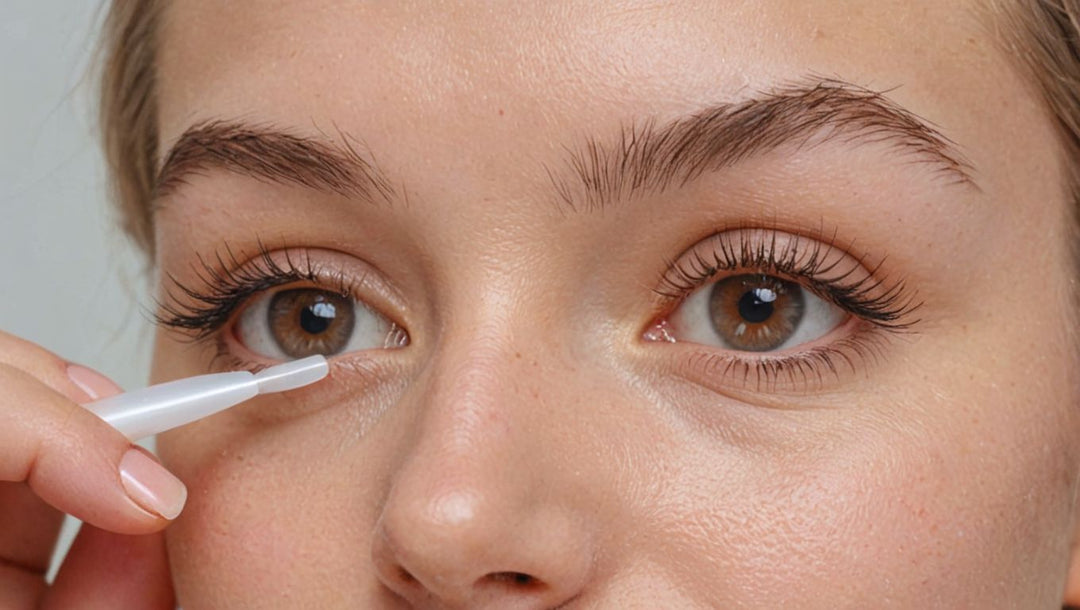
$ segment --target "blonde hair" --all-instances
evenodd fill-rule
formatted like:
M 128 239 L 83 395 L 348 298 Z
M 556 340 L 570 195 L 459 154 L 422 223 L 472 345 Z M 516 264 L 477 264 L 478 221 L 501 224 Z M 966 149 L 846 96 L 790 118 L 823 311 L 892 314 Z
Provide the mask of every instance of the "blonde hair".
M 1068 191 L 1071 205 L 1064 211 L 1071 218 L 1072 236 L 1070 243 L 1074 270 L 1080 271 L 1080 0 L 990 0 L 991 20 L 996 37 L 1008 55 L 1018 60 L 1018 67 L 1032 79 L 1058 129 L 1059 140 L 1067 159 L 1064 189 Z M 1073 290 L 1073 300 L 1080 305 L 1080 290 Z M 1074 316 L 1080 316 L 1080 307 L 1073 308 Z M 1072 330 L 1079 332 L 1075 317 Z
M 119 212 L 122 228 L 147 255 L 152 256 L 154 251 L 153 217 L 151 208 L 156 180 L 158 136 L 156 88 L 156 46 L 160 7 L 158 0 L 114 0 L 105 19 L 101 45 L 100 118 L 101 140 L 108 171 L 112 199 Z
M 158 136 L 156 88 L 156 46 L 162 0 L 113 0 L 106 18 L 102 40 L 100 125 L 105 158 L 109 171 L 112 198 L 119 212 L 123 229 L 147 255 L 154 255 L 154 241 L 152 204 L 156 182 Z M 1057 124 L 1063 150 L 1070 162 L 1067 188 L 1072 192 L 1074 227 L 1080 227 L 1080 21 L 1080 0 L 988 0 L 987 8 L 995 36 L 1008 55 L 1019 60 L 1018 68 L 1028 73 L 1041 94 L 1051 117 Z M 1078 228 L 1078 239 L 1073 240 L 1080 261 L 1080 232 Z

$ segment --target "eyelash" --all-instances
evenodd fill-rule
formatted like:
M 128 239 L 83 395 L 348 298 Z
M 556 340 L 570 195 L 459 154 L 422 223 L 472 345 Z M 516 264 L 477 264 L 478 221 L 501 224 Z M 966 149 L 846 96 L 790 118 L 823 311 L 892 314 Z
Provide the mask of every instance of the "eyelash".
M 826 239 L 814 239 L 793 235 L 783 247 L 777 247 L 779 231 L 750 227 L 734 227 L 716 232 L 667 265 L 654 292 L 667 302 L 664 319 L 679 307 L 692 293 L 722 273 L 744 270 L 754 273 L 777 276 L 802 284 L 805 288 L 856 318 L 872 325 L 833 342 L 790 354 L 746 356 L 714 349 L 698 350 L 691 356 L 692 368 L 703 371 L 707 377 L 733 378 L 756 383 L 757 390 L 768 388 L 777 389 L 782 381 L 799 390 L 825 381 L 825 373 L 840 376 L 839 362 L 855 373 L 859 368 L 856 359 L 877 361 L 883 346 L 883 334 L 873 329 L 893 333 L 908 333 L 921 321 L 913 315 L 923 304 L 901 279 L 890 281 L 888 277 L 880 277 L 883 260 L 876 265 L 864 266 L 865 257 L 853 259 L 845 254 L 853 245 L 843 248 L 838 246 L 835 232 Z M 752 239 L 755 234 L 764 238 Z
M 853 260 L 850 269 L 839 268 L 850 257 L 831 257 L 846 250 L 837 246 L 835 233 L 825 241 L 794 236 L 784 247 L 777 248 L 777 231 L 746 227 L 719 231 L 699 244 L 714 240 L 717 245 L 706 249 L 695 246 L 690 252 L 668 263 L 654 292 L 670 304 L 667 312 L 673 311 L 692 293 L 722 272 L 742 270 L 785 277 L 803 284 L 808 290 L 878 329 L 898 333 L 909 332 L 920 320 L 911 315 L 922 306 L 901 280 L 878 279 L 882 263 L 869 267 L 863 277 L 847 282 L 862 267 L 863 259 Z M 264 291 L 283 285 L 304 282 L 349 298 L 357 287 L 341 272 L 330 274 L 331 288 L 326 288 L 327 278 L 304 254 L 299 261 L 287 253 L 280 263 L 259 240 L 257 257 L 244 265 L 228 245 L 213 257 L 216 266 L 199 256 L 196 277 L 202 289 L 193 288 L 168 275 L 173 290 L 167 290 L 165 302 L 159 301 L 154 321 L 161 326 L 189 334 L 198 343 L 214 337 L 249 299 Z M 881 334 L 859 332 L 832 343 L 789 355 L 748 357 L 734 356 L 711 349 L 694 357 L 695 366 L 716 375 L 756 378 L 758 387 L 775 387 L 781 379 L 802 387 L 812 380 L 823 382 L 825 371 L 838 376 L 838 360 L 854 371 L 858 369 L 853 358 L 876 359 L 881 346 Z M 230 358 L 229 365 L 248 369 L 251 365 L 232 355 L 222 336 L 218 337 L 217 358 Z M 750 239 L 751 233 L 771 235 L 764 239 Z
M 838 253 L 835 234 L 826 242 L 812 241 L 809 252 L 802 252 L 803 237 L 795 236 L 788 246 L 778 250 L 776 246 L 776 233 L 772 231 L 770 239 L 755 242 L 747 238 L 748 229 L 736 230 L 738 243 L 725 239 L 729 231 L 720 232 L 709 238 L 719 242 L 719 247 L 710 249 L 706 254 L 694 249 L 689 257 L 669 262 L 655 292 L 666 299 L 681 300 L 722 271 L 749 270 L 755 273 L 772 274 L 802 280 L 811 291 L 855 316 L 881 327 L 896 330 L 906 330 L 919 321 L 909 319 L 909 315 L 921 306 L 908 292 L 902 279 L 886 285 L 887 279 L 877 279 L 882 264 L 870 268 L 866 276 L 850 283 L 844 282 L 859 270 L 862 260 L 832 278 L 824 279 L 846 261 L 842 257 L 829 263 L 830 255 Z
M 207 340 L 226 325 L 240 307 L 257 294 L 287 284 L 302 282 L 334 292 L 343 297 L 354 295 L 356 285 L 348 280 L 343 272 L 331 274 L 332 288 L 326 288 L 327 279 L 306 255 L 299 262 L 286 252 L 283 264 L 277 261 L 261 241 L 257 244 L 258 254 L 252 262 L 243 265 L 226 243 L 224 257 L 219 253 L 214 256 L 216 267 L 200 256 L 195 276 L 203 288 L 196 289 L 184 284 L 170 274 L 168 278 L 173 288 L 185 297 L 188 302 L 179 299 L 173 290 L 167 290 L 165 301 L 158 301 L 158 313 L 154 315 L 155 322 L 161 326 L 191 334 L 195 342 Z M 219 355 L 224 355 L 224 346 L 219 346 Z

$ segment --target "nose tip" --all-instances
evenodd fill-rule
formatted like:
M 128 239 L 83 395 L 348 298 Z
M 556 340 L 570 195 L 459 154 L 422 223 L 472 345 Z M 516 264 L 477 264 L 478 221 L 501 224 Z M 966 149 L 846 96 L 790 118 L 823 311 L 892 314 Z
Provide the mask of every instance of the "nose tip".
M 520 510 L 508 510 L 483 494 L 458 490 L 417 504 L 399 494 L 387 503 L 373 538 L 372 557 L 382 583 L 417 608 L 448 608 L 538 610 L 562 606 L 579 595 L 587 579 L 591 561 L 584 529 L 569 520 L 566 514 L 554 507 L 535 506 Z

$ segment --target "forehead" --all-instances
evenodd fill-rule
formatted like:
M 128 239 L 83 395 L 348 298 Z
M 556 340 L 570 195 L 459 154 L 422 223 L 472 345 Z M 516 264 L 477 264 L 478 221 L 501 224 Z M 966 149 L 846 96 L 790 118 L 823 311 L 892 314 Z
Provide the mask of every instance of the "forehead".
M 517 3 L 505 2 L 340 2 L 320 1 L 227 3 L 193 0 L 171 3 L 163 23 L 160 49 L 162 145 L 166 146 L 202 114 L 245 116 L 340 126 L 356 132 L 370 143 L 392 132 L 396 143 L 407 132 L 427 142 L 483 138 L 502 141 L 530 126 L 558 133 L 624 116 L 663 116 L 738 97 L 741 92 L 766 89 L 772 84 L 813 75 L 835 77 L 875 88 L 897 88 L 895 98 L 918 97 L 917 113 L 951 127 L 963 122 L 965 114 L 948 115 L 957 95 L 979 96 L 1004 71 L 976 15 L 959 2 L 807 0 L 799 2 L 750 0 L 689 3 L 604 2 Z

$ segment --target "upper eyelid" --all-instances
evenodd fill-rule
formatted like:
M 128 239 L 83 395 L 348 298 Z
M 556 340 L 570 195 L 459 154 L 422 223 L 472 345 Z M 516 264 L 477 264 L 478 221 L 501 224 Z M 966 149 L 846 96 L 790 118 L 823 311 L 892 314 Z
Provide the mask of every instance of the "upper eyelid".
M 224 256 L 219 252 L 214 255 L 215 266 L 200 255 L 195 274 L 199 287 L 193 287 L 170 274 L 166 275 L 171 286 L 165 288 L 164 298 L 158 299 L 154 320 L 159 326 L 184 331 L 196 331 L 195 339 L 201 339 L 226 323 L 241 299 L 248 298 L 260 291 L 276 287 L 293 281 L 312 280 L 310 265 L 306 275 L 288 257 L 284 268 L 272 258 L 268 249 L 260 242 L 258 246 L 259 250 L 258 262 L 245 266 L 227 244 Z M 184 298 L 177 297 L 177 290 Z
M 663 296 L 662 287 L 666 285 L 677 290 L 684 288 L 672 277 L 684 272 L 678 265 L 692 255 L 696 257 L 692 262 L 698 266 L 696 275 L 713 274 L 718 271 L 738 268 L 738 264 L 752 262 L 762 267 L 776 268 L 797 263 L 799 258 L 809 258 L 820 263 L 814 265 L 818 272 L 829 272 L 841 258 L 827 268 L 821 265 L 832 252 L 845 254 L 848 248 L 838 247 L 839 239 L 836 232 L 828 234 L 821 230 L 811 235 L 792 233 L 780 228 L 763 227 L 748 224 L 719 228 L 707 236 L 696 241 L 668 263 L 660 278 L 657 293 Z M 720 241 L 725 263 L 738 263 L 724 268 L 713 250 L 714 259 L 711 263 L 700 257 L 700 248 L 712 241 Z M 732 234 L 740 235 L 740 243 L 736 245 L 720 238 Z M 754 242 L 743 237 L 748 234 L 763 234 L 768 237 Z M 851 257 L 858 266 L 865 262 L 866 256 Z M 777 243 L 779 235 L 785 236 L 778 253 Z M 800 246 L 804 243 L 810 243 L 809 248 Z
M 223 255 L 213 255 L 214 265 L 201 257 L 191 285 L 170 276 L 171 285 L 157 302 L 158 309 L 154 316 L 156 322 L 163 327 L 195 333 L 195 340 L 206 338 L 228 323 L 242 306 L 261 293 L 294 283 L 309 283 L 312 287 L 356 298 L 395 324 L 402 324 L 378 306 L 380 302 L 391 308 L 401 308 L 401 299 L 393 287 L 375 279 L 376 275 L 366 270 L 356 273 L 349 272 L 350 264 L 343 260 L 338 266 L 329 261 L 335 256 L 346 258 L 344 254 L 316 249 L 288 248 L 272 251 L 259 242 L 257 255 L 243 262 L 226 246 Z M 185 298 L 177 298 L 177 290 Z
M 866 266 L 868 255 L 856 256 L 847 253 L 851 246 L 841 247 L 837 233 L 818 233 L 827 236 L 817 238 L 776 229 L 751 226 L 738 226 L 719 230 L 696 242 L 669 263 L 662 273 L 654 292 L 665 300 L 681 302 L 691 293 L 705 285 L 722 271 L 748 270 L 779 274 L 802 284 L 816 294 L 853 314 L 889 330 L 906 331 L 921 321 L 911 315 L 923 306 L 915 291 L 909 290 L 903 278 L 888 283 L 881 269 L 884 259 L 874 265 Z M 704 259 L 700 251 L 714 241 L 719 242 L 719 247 L 710 250 L 714 260 Z M 740 241 L 736 243 L 721 238 L 735 234 Z M 861 269 L 862 276 L 848 282 Z M 845 261 L 851 264 L 846 268 L 841 266 Z M 747 239 L 747 235 L 755 236 L 756 240 Z

